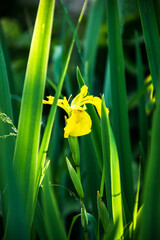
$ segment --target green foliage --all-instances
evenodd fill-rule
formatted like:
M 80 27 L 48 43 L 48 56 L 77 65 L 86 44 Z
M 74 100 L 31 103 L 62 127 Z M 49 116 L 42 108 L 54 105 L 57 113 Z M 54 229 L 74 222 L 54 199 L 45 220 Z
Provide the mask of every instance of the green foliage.
M 55 0 L 39 0 L 38 12 L 35 7 L 24 7 L 24 14 L 19 15 L 19 10 L 15 13 L 11 9 L 5 17 L 1 16 L 0 29 L 0 200 L 0 208 L 2 223 L 0 223 L 0 239 L 86 239 L 106 240 L 121 239 L 160 239 L 159 225 L 160 219 L 159 146 L 160 130 L 159 126 L 160 118 L 160 95 L 159 90 L 160 72 L 159 68 L 160 56 L 160 41 L 159 37 L 160 29 L 160 6 L 159 1 L 144 0 L 132 1 L 104 0 L 84 1 L 83 6 L 76 12 L 71 0 L 66 3 L 60 0 L 55 5 Z M 85 119 L 84 111 L 88 114 L 91 125 L 91 132 L 84 136 L 70 136 L 64 139 L 64 128 L 71 117 L 74 124 L 83 128 L 79 123 Z M 71 105 L 72 97 L 78 93 L 85 84 L 88 88 L 88 94 L 82 93 L 77 97 L 82 97 L 87 103 L 81 106 Z M 43 105 L 43 100 L 48 96 L 54 96 L 51 106 Z M 69 102 L 71 112 L 65 110 L 65 116 L 62 108 L 66 109 Z M 31 24 L 35 21 L 34 28 Z
M 55 195 L 50 185 L 49 174 L 46 174 L 44 181 L 44 186 L 42 190 L 42 201 L 44 217 L 45 229 L 46 229 L 47 239 L 66 239 L 66 235 L 65 233 L 64 226 L 63 226 L 59 211 L 55 196 Z M 39 225 L 38 228 L 40 227 Z
M 125 194 L 126 200 L 130 210 L 130 215 L 133 210 L 133 182 L 131 164 L 132 160 L 130 140 L 129 131 L 129 125 L 127 108 L 126 101 L 126 87 L 125 82 L 124 61 L 122 45 L 122 40 L 120 32 L 120 27 L 117 0 L 112 1 L 108 0 L 107 3 L 107 11 L 108 29 L 109 51 L 109 57 L 111 84 L 112 110 L 113 126 L 113 130 L 118 150 L 120 165 L 122 185 L 122 189 Z
M 79 178 L 76 172 L 72 166 L 69 160 L 69 159 L 66 158 L 66 161 L 69 173 L 73 183 L 77 192 L 79 196 L 79 197 L 83 199 L 84 197 L 84 195 L 81 183 Z
M 152 132 L 151 139 L 151 150 L 149 160 L 146 177 L 144 193 L 144 200 L 145 202 L 143 211 L 142 224 L 141 235 L 141 239 L 148 239 L 152 238 L 153 234 L 155 239 L 159 239 L 160 235 L 160 231 L 158 225 L 158 224 L 160 217 L 159 213 L 160 211 L 159 202 L 160 198 L 159 179 L 159 170 L 158 172 L 159 166 L 159 146 L 158 141 L 160 134 L 159 126 L 160 114 L 160 106 L 159 102 L 160 98 L 159 97 L 160 95 L 158 95 L 157 107 L 154 115 Z
M 18 181 L 20 185 L 20 191 L 24 198 L 27 215 L 28 227 L 30 229 L 33 217 L 35 203 L 34 202 L 34 194 L 36 190 L 37 186 L 35 186 L 36 174 L 37 161 L 38 157 L 38 152 L 40 137 L 41 116 L 42 112 L 42 102 L 44 91 L 48 60 L 50 43 L 52 24 L 54 8 L 55 1 L 41 1 L 39 7 L 33 35 L 27 67 L 23 92 L 20 115 L 19 117 L 18 132 L 15 149 L 14 158 L 14 165 L 15 171 L 18 176 Z
M 159 68 L 160 54 L 160 43 L 159 34 L 155 13 L 154 7 L 152 1 L 140 0 L 138 1 L 139 5 L 139 8 L 142 25 L 146 47 L 146 48 L 150 70 L 152 76 L 153 82 L 155 89 L 157 89 L 157 93 L 159 90 L 160 72 Z M 156 3 L 155 4 L 155 9 L 158 5 L 158 2 Z

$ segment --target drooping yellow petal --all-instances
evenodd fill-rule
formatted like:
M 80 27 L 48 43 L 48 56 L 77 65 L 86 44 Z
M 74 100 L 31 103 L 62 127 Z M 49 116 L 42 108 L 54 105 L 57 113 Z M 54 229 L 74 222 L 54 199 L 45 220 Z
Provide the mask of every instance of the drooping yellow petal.
M 84 111 L 74 110 L 73 109 L 71 117 L 66 120 L 67 123 L 65 128 L 64 129 L 64 137 L 67 138 L 70 136 L 76 137 L 79 136 L 85 135 L 91 132 L 91 126 L 92 124 L 91 119 L 87 112 Z
M 100 117 L 101 117 L 101 101 L 102 101 L 99 97 L 95 97 L 91 95 L 90 96 L 86 96 L 81 103 L 83 105 L 84 104 L 88 104 L 86 103 L 94 105 Z M 106 108 L 106 111 L 108 117 L 109 112 L 108 108 Z

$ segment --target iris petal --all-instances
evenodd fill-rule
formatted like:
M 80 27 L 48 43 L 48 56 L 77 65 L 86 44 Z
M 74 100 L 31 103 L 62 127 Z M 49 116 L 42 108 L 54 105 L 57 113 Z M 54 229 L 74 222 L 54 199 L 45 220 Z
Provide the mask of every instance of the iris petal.
M 85 135 L 91 132 L 91 126 L 92 124 L 91 119 L 87 112 L 84 111 L 74 110 L 73 109 L 71 117 L 66 120 L 67 123 L 65 128 L 64 129 L 64 137 L 67 138 L 70 136 L 76 137 L 79 136 Z
M 71 107 L 74 108 L 74 106 L 81 106 L 82 105 L 81 102 L 82 102 L 84 97 L 86 96 L 88 91 L 88 88 L 85 84 L 83 87 L 82 85 L 81 92 L 72 100 L 71 105 Z
M 63 99 L 59 99 L 57 105 L 58 106 L 62 108 L 66 111 L 68 115 L 70 115 L 71 109 L 69 104 L 65 96 Z M 52 96 L 47 96 L 47 99 L 49 100 L 43 100 L 43 104 L 48 104 L 52 105 L 54 101 L 54 97 Z
M 86 96 L 81 103 L 81 105 L 89 103 L 87 104 L 91 104 L 94 105 L 100 117 L 101 117 L 101 99 L 99 97 L 95 97 L 91 95 L 90 96 Z M 108 117 L 109 112 L 108 108 L 106 108 L 107 115 Z
M 59 99 L 57 105 L 58 106 L 62 108 L 67 112 L 68 116 L 70 115 L 71 109 L 69 104 L 65 96 L 63 99 Z
M 47 96 L 47 99 L 49 100 L 43 100 L 43 104 L 48 104 L 52 105 L 54 100 L 54 97 L 52 96 Z
M 85 84 L 81 89 L 80 93 L 72 100 L 71 105 L 70 107 L 69 103 L 69 99 L 68 102 L 65 96 L 63 99 L 59 99 L 57 105 L 58 106 L 64 109 L 68 115 L 69 118 L 66 121 L 66 126 L 64 129 L 64 137 L 67 138 L 71 136 L 75 137 L 85 135 L 89 133 L 90 133 L 91 129 L 92 122 L 90 117 L 86 111 L 85 110 L 87 109 L 86 104 L 90 104 L 94 105 L 100 117 L 101 117 L 101 100 L 99 97 L 95 97 L 92 95 L 86 96 L 88 92 L 88 88 Z M 45 104 L 53 104 L 54 98 L 55 97 L 49 96 L 47 97 L 49 101 L 43 100 L 44 105 Z M 108 108 L 107 107 L 106 110 L 107 116 L 109 112 Z

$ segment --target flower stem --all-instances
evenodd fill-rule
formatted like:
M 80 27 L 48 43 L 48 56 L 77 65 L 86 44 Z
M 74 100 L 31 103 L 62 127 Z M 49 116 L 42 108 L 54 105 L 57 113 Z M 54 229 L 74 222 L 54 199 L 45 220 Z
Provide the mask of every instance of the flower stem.
M 100 189 L 100 196 L 103 197 L 104 188 L 105 176 L 105 169 L 103 166 L 102 175 Z
M 76 167 L 76 171 L 78 176 L 81 182 L 81 176 L 80 169 L 80 165 L 77 165 Z
M 85 240 L 89 240 L 89 236 L 88 229 L 84 229 L 84 232 Z

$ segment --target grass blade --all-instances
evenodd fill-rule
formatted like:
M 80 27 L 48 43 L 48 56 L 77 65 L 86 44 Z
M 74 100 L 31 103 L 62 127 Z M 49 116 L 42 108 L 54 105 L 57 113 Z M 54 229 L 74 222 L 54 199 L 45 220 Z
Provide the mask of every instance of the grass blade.
M 0 140 L 0 182 L 1 194 L 2 204 L 3 218 L 4 230 L 6 239 L 22 239 L 24 235 L 28 237 L 26 230 L 25 223 L 26 225 L 24 214 L 24 208 L 23 208 L 16 179 L 13 170 L 13 157 L 15 144 L 15 140 L 13 136 L 10 136 L 5 138 L 1 137 Z M 0 113 L 4 113 L 13 120 L 12 114 L 11 97 L 9 88 L 7 72 L 5 63 L 1 46 L 0 44 L 0 73 L 1 71 L 0 78 Z M 11 129 L 10 125 L 6 122 L 2 122 L 2 119 L 0 119 L 0 136 L 2 136 L 10 133 L 12 129 Z
M 110 157 L 110 148 L 109 131 L 109 120 L 107 114 L 106 116 L 106 111 L 104 99 L 104 95 L 102 98 L 102 103 L 101 112 L 102 110 L 101 117 L 101 128 L 102 142 L 103 160 L 103 164 L 105 176 L 105 184 L 106 192 L 107 204 L 110 218 L 112 219 L 113 218 L 112 211 L 112 205 L 111 188 L 111 174 Z
M 54 191 L 53 192 L 50 185 L 49 168 L 48 171 L 48 175 L 47 173 L 43 181 L 44 185 L 42 193 L 42 201 L 44 212 L 44 220 L 45 226 L 47 233 L 47 239 L 51 240 L 54 239 L 58 240 L 62 240 L 67 238 L 65 232 L 61 219 L 58 206 L 56 201 Z
M 147 153 L 147 119 L 145 107 L 145 95 L 143 95 L 139 100 L 139 113 L 138 111 L 139 117 L 139 124 L 140 142 L 142 143 L 142 147 L 145 152 Z M 140 46 L 138 43 L 138 34 L 136 34 L 136 40 L 137 38 L 136 45 L 136 49 L 137 67 L 137 76 L 138 86 L 138 90 L 142 88 L 144 85 L 144 79 L 143 66 L 141 54 L 140 50 Z M 145 164 L 145 160 L 142 155 L 142 166 L 144 172 Z
M 118 150 L 119 159 L 120 161 L 120 165 L 122 184 L 128 206 L 129 206 L 130 214 L 132 217 L 134 203 L 133 192 L 132 165 L 132 160 L 130 140 L 129 131 L 129 125 L 127 108 L 126 101 L 127 103 L 125 80 L 124 66 L 124 62 L 122 46 L 122 41 L 120 32 L 120 28 L 117 0 L 111 1 L 112 0 L 107 0 L 107 10 L 108 22 L 109 54 L 110 68 L 111 86 L 112 108 L 113 129 Z
M 160 95 L 157 95 L 158 99 L 153 121 L 151 139 L 151 150 L 148 165 L 145 183 L 144 194 L 144 204 L 142 220 L 141 239 L 150 240 L 148 239 L 152 239 L 153 235 L 155 240 L 160 238 L 160 230 L 159 226 L 160 218 L 160 206 L 159 201 L 160 203 L 160 187 L 159 189 L 160 183 L 159 173 L 160 163 L 159 159 L 160 153 L 159 141 L 160 137 L 160 129 L 159 125 L 160 119 Z
M 38 200 L 36 206 L 35 210 L 34 219 L 34 225 L 38 233 L 41 240 L 43 240 L 47 239 L 47 235 L 45 225 L 44 214 L 43 212 L 40 204 Z
M 70 177 L 71 177 L 73 183 L 78 195 L 79 195 L 80 199 L 83 199 L 84 198 L 84 194 L 81 182 L 79 177 L 75 170 L 71 164 L 68 158 L 66 158 L 66 161 Z
M 97 45 L 98 38 L 100 26 L 102 22 L 102 17 L 103 17 L 105 1 L 103 0 L 96 0 L 92 2 L 91 10 L 90 11 L 89 18 L 87 26 L 85 44 L 84 59 L 85 63 L 87 60 L 88 64 L 88 78 L 87 86 L 89 87 L 89 91 L 93 91 L 94 68 L 96 59 Z M 95 15 L 96 17 L 96 22 L 95 19 Z
M 92 212 L 94 216 L 97 216 L 97 203 L 96 199 L 97 189 L 99 189 L 100 183 L 100 169 L 98 160 L 96 154 L 92 138 L 91 134 L 89 134 L 87 135 L 82 137 L 81 140 L 81 147 L 82 151 L 81 158 L 81 164 L 82 174 L 86 175 L 85 184 L 83 185 L 84 187 L 84 191 L 85 195 L 86 207 L 88 207 L 92 209 Z M 87 203 L 89 203 L 89 207 L 87 204 Z
M 43 137 L 40 149 L 38 159 L 38 163 L 37 180 L 36 185 L 39 186 L 40 178 L 41 178 L 41 174 L 45 161 L 49 143 L 53 125 L 54 123 L 55 116 L 57 105 L 57 104 L 61 91 L 68 67 L 75 40 L 75 37 L 77 32 L 86 8 L 87 2 L 87 0 L 85 0 L 77 25 L 76 30 L 73 37 L 68 53 L 65 63 L 64 69 L 63 69 L 56 92 L 56 93 L 53 105 L 52 105 L 50 113 L 48 119 L 47 123 Z
M 77 215 L 73 217 L 69 230 L 67 239 L 69 240 L 72 232 L 73 227 L 76 221 L 81 215 L 82 214 L 77 214 Z
M 69 17 L 68 11 L 67 10 L 64 4 L 61 0 L 59 0 L 60 5 L 64 13 L 65 17 L 66 20 L 73 34 L 74 34 L 75 30 L 74 26 L 70 18 Z M 81 50 L 79 36 L 78 38 L 78 34 L 76 34 L 75 39 L 75 44 L 77 48 L 80 58 L 82 65 L 84 61 Z
M 101 132 L 99 119 L 98 117 L 95 108 L 91 105 L 90 104 L 87 106 L 87 110 L 90 116 L 91 116 L 92 122 L 92 131 L 91 133 L 92 137 L 96 152 L 98 160 L 99 160 L 99 165 L 102 170 L 102 149 Z M 80 72 L 79 68 L 77 68 L 77 79 L 79 87 L 80 89 L 85 83 L 85 82 Z
M 10 89 L 11 94 L 16 94 L 16 90 L 15 81 L 12 70 L 11 65 L 11 63 L 7 47 L 5 38 L 1 24 L 0 25 L 0 41 L 2 48 L 3 52 L 6 65 L 7 72 L 8 78 Z M 19 109 L 17 101 L 12 101 L 13 115 L 14 121 L 14 123 L 17 127 L 18 121 L 18 119 Z
M 133 221 L 130 226 L 129 231 L 130 238 L 131 236 L 134 239 L 136 239 L 136 231 L 138 230 L 136 230 L 138 219 L 138 213 L 139 215 L 138 208 L 139 201 L 140 185 L 141 171 L 141 167 L 139 165 L 139 173 L 137 185 L 137 190 L 135 200 L 133 215 Z
M 140 15 L 142 26 L 144 37 L 146 48 L 148 58 L 149 66 L 153 82 L 154 87 L 158 92 L 159 90 L 159 84 L 158 84 L 160 81 L 160 70 L 159 66 L 160 58 L 160 41 L 157 23 L 154 10 L 153 4 L 152 0 L 138 0 Z
M 92 226 L 93 227 L 96 238 L 97 240 L 98 232 L 98 226 L 97 222 L 95 218 L 92 214 L 88 213 L 87 214 L 89 222 Z
M 14 164 L 20 185 L 23 197 L 26 204 L 26 211 L 28 218 L 28 227 L 30 228 L 34 212 L 33 207 L 33 198 L 35 190 L 36 171 L 37 165 L 38 151 L 40 136 L 41 119 L 42 111 L 42 101 L 44 92 L 46 75 L 48 60 L 50 44 L 51 33 L 55 0 L 41 0 L 39 5 L 34 31 L 31 46 L 27 67 L 21 107 L 19 122 L 18 127 L 18 134 L 16 144 L 14 159 Z
M 108 162 L 107 158 L 111 159 L 110 160 L 109 168 L 106 172 L 106 182 L 107 184 L 106 188 L 111 188 L 111 191 L 107 189 L 107 194 L 110 194 L 111 200 L 109 198 L 109 207 L 113 207 L 112 208 L 112 212 L 111 219 L 113 215 L 113 222 L 116 226 L 116 222 L 117 224 L 116 239 L 120 239 L 122 237 L 123 233 L 123 229 L 122 202 L 121 183 L 120 174 L 119 161 L 117 149 L 114 137 L 109 121 L 109 119 L 106 114 L 106 109 L 103 97 L 102 104 L 102 112 L 103 116 L 102 120 L 103 126 L 102 124 L 103 130 L 106 128 L 105 133 L 103 133 L 103 150 L 106 146 L 106 150 L 104 153 L 105 160 L 106 162 L 106 166 Z M 110 181 L 107 175 L 108 173 L 110 176 Z M 110 212 L 111 212 L 111 211 L 109 208 Z
M 144 83 L 143 87 L 142 85 L 141 87 L 130 100 L 128 103 L 128 109 L 131 109 L 135 103 L 139 100 L 140 100 L 141 97 L 146 93 L 149 86 L 152 82 L 153 81 L 148 81 L 150 82 Z
M 111 90 L 110 83 L 111 85 L 110 81 L 111 83 L 110 78 L 110 68 L 109 61 L 109 57 L 107 57 L 107 60 L 105 70 L 105 77 L 103 91 L 104 89 L 104 96 L 107 108 L 108 106 L 108 109 L 111 105 Z
M 122 198 L 121 187 L 120 174 L 119 163 L 118 154 L 114 137 L 111 127 L 110 128 L 110 135 L 111 159 L 111 180 L 112 198 L 112 202 L 113 220 L 116 225 L 116 223 L 118 220 L 117 233 L 116 235 L 118 239 L 119 238 L 123 235 L 123 219 L 122 212 L 123 214 L 122 207 Z
M 137 187 L 137 191 L 136 195 L 134 208 L 133 217 L 133 229 L 135 230 L 137 222 L 138 207 L 139 201 L 140 186 L 140 182 L 141 172 L 141 167 L 139 167 L 139 173 Z
M 103 201 L 102 200 L 101 196 L 100 195 L 98 191 L 97 194 L 97 202 L 98 214 L 102 224 L 105 234 L 108 235 L 110 232 L 111 223 L 110 220 L 108 210 Z

